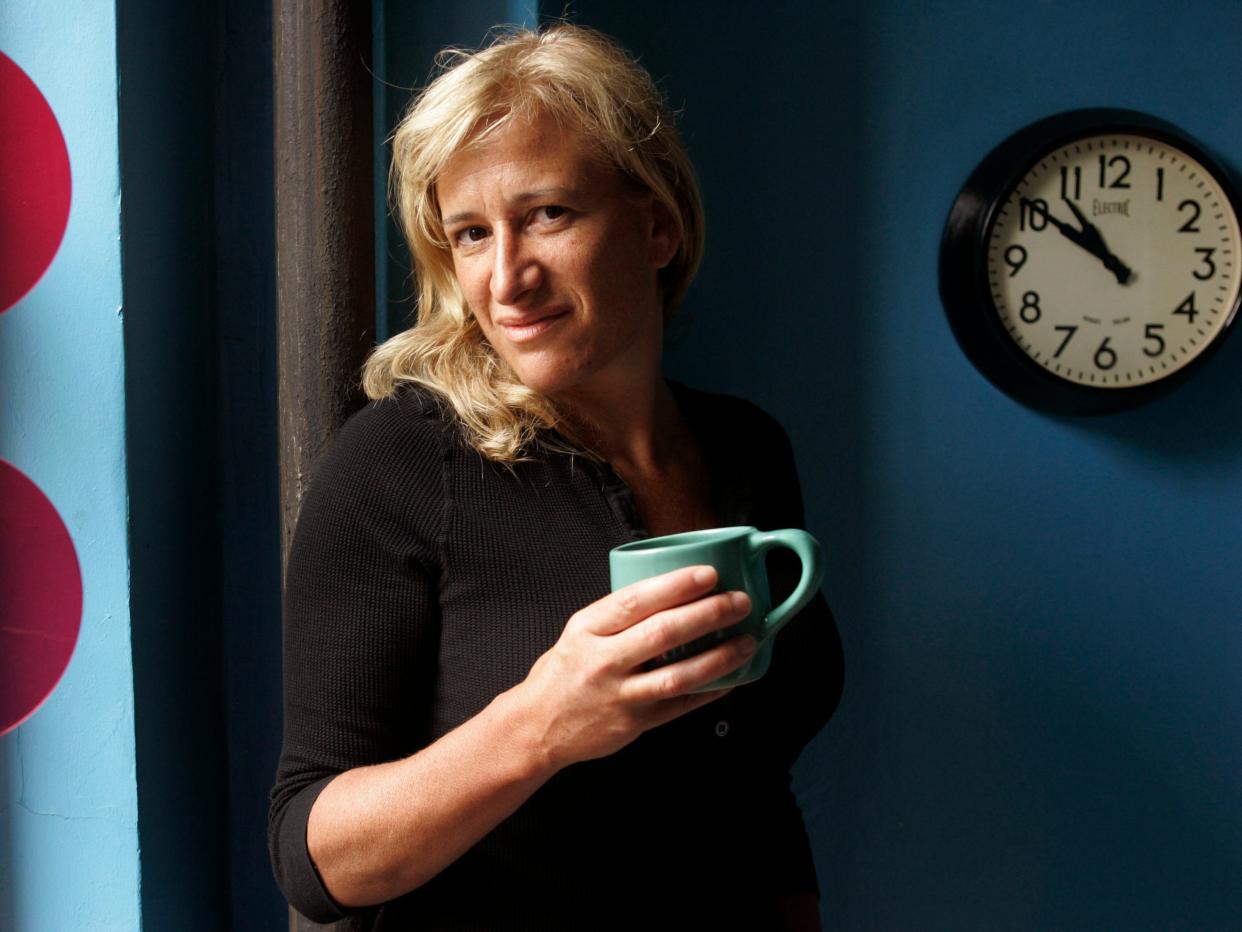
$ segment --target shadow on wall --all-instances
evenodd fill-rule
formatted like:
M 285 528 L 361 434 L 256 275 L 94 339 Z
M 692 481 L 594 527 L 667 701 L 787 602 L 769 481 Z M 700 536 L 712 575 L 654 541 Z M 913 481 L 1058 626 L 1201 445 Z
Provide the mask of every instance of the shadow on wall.
M 615 4 L 575 2 L 575 22 L 601 29 L 636 51 L 680 113 L 679 125 L 700 176 L 707 218 L 707 246 L 702 270 L 669 332 L 668 371 L 689 384 L 746 396 L 775 415 L 790 433 L 800 464 L 808 515 L 825 527 L 842 529 L 827 537 L 829 565 L 839 574 L 858 572 L 866 551 L 848 543 L 853 529 L 863 525 L 868 394 L 866 363 L 868 331 L 859 309 L 867 302 L 869 246 L 849 231 L 862 230 L 869 210 L 865 188 L 864 99 L 850 90 L 864 56 L 858 13 L 798 6 L 797 35 L 781 29 L 779 50 L 758 43 L 739 50 L 739 22 L 752 6 L 722 3 L 709 18 L 693 9 L 638 3 L 619 10 Z M 807 81 L 807 62 L 815 62 L 815 83 Z
M 275 328 L 273 271 L 271 5 L 229 0 L 181 5 L 124 0 L 118 4 L 127 431 L 135 709 L 143 925 L 148 928 L 260 930 L 283 926 L 286 916 L 266 854 L 266 806 L 280 741 L 280 564 L 276 467 Z
M 825 864 L 851 861 L 853 846 L 870 833 L 867 781 L 882 763 L 872 742 L 844 734 L 865 720 L 851 711 L 872 703 L 867 690 L 882 688 L 882 652 L 868 648 L 878 635 L 859 624 L 867 616 L 856 580 L 873 578 L 869 447 L 873 436 L 871 326 L 863 311 L 877 300 L 876 248 L 863 236 L 875 214 L 866 134 L 868 101 L 858 77 L 868 74 L 863 5 L 788 5 L 789 15 L 740 3 L 714 4 L 709 15 L 696 5 L 616 4 L 578 0 L 573 21 L 600 29 L 636 52 L 680 112 L 679 125 L 699 173 L 707 217 L 707 254 L 700 274 L 670 330 L 668 372 L 688 384 L 747 397 L 774 415 L 787 429 L 797 455 L 809 527 L 823 542 L 828 570 L 823 588 L 838 619 L 845 657 L 846 687 L 841 706 L 820 740 L 808 747 L 795 771 L 795 785 L 819 863 L 825 916 L 841 914 L 836 902 L 842 895 L 825 874 Z M 842 746 L 852 749 L 849 762 L 838 760 Z

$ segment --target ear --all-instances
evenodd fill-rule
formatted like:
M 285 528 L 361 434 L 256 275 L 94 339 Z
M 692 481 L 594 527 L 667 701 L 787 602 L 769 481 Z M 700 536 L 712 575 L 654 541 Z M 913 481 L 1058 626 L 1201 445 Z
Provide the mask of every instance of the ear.
M 649 256 L 655 269 L 663 269 L 673 260 L 681 244 L 682 232 L 678 217 L 653 193 L 649 193 L 650 213 Z

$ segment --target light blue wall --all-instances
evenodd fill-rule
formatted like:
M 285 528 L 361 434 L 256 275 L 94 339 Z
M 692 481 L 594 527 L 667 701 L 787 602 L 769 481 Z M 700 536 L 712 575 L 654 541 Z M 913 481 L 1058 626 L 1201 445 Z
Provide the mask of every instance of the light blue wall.
M 684 111 L 684 129 L 701 172 L 708 211 L 708 256 L 669 365 L 685 380 L 750 396 L 778 415 L 793 435 L 811 514 L 830 556 L 826 591 L 838 613 L 846 650 L 847 688 L 839 714 L 800 762 L 797 783 L 813 837 L 828 929 L 1237 929 L 1242 908 L 1242 425 L 1242 338 L 1235 334 L 1191 383 L 1144 409 L 1096 419 L 1040 416 L 1004 397 L 973 369 L 955 344 L 936 293 L 939 237 L 950 205 L 967 174 L 991 147 L 1019 127 L 1057 111 L 1089 105 L 1135 107 L 1182 125 L 1237 171 L 1242 165 L 1242 6 L 1233 2 L 984 2 L 716 3 L 707 17 L 699 6 L 578 1 L 579 20 L 614 33 L 643 57 Z
M 33 0 L 9 0 L 0 7 L 0 48 L 30 75 L 49 102 L 65 134 L 73 176 L 73 197 L 67 232 L 56 259 L 38 285 L 0 320 L 0 453 L 39 485 L 60 513 L 72 537 L 83 573 L 84 607 L 79 641 L 65 676 L 45 705 L 17 730 L 0 739 L 0 928 L 18 930 L 135 930 L 138 926 L 139 891 L 133 707 L 127 573 L 116 63 L 112 4 L 71 1 L 53 5 Z

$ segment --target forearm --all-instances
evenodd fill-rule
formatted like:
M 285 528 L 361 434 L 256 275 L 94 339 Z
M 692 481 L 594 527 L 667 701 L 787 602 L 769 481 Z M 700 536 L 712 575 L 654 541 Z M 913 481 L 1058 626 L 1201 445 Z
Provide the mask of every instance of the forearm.
M 575 762 L 609 756 L 643 733 L 720 697 L 727 690 L 695 691 L 740 667 L 756 649 L 751 637 L 734 637 L 707 651 L 653 671 L 643 668 L 649 659 L 736 623 L 750 612 L 750 601 L 743 593 L 708 594 L 718 577 L 709 567 L 680 570 L 640 582 L 589 605 L 571 617 L 556 644 L 538 659 L 523 683 L 502 694 L 476 716 L 420 752 L 402 760 L 348 770 L 327 784 L 314 802 L 307 822 L 308 853 L 330 895 L 340 906 L 355 907 L 383 903 L 422 885 L 458 858 L 519 807 L 560 769 Z
M 526 801 L 555 772 L 525 714 L 518 689 L 502 694 L 476 716 L 415 755 L 402 760 L 349 770 L 327 784 L 312 808 L 306 830 L 309 852 L 329 893 L 341 905 L 355 907 L 385 902 L 420 886 L 453 862 Z

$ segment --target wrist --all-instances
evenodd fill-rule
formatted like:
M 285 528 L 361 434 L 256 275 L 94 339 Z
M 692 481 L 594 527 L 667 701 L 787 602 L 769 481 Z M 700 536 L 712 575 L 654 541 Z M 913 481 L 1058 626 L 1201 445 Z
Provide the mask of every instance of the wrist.
M 516 778 L 542 784 L 565 766 L 557 760 L 546 739 L 547 730 L 540 725 L 539 706 L 530 695 L 525 683 L 521 683 L 496 697 L 488 707 L 488 712 L 496 717 L 496 723 L 516 770 Z

